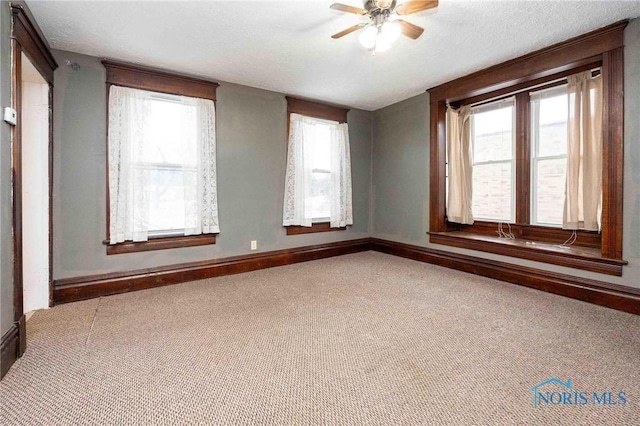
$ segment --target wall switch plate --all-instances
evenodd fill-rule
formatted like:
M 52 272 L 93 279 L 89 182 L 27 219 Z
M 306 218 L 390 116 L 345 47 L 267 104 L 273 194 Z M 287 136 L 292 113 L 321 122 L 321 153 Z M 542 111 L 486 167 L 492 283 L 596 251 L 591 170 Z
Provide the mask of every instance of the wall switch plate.
M 257 250 L 257 242 L 256 240 L 252 240 L 251 243 L 251 250 Z
M 15 126 L 17 123 L 17 114 L 16 110 L 10 107 L 5 107 L 4 110 L 4 121 Z

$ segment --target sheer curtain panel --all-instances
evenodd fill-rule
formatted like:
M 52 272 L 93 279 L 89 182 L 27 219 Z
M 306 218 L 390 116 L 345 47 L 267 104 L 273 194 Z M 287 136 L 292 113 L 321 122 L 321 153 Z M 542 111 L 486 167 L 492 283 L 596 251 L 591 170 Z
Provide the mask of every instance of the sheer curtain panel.
M 184 207 L 179 233 L 186 235 L 219 233 L 216 181 L 216 159 L 215 110 L 213 101 L 189 97 L 169 95 L 112 85 L 109 92 L 108 148 L 109 192 L 109 240 L 111 245 L 125 241 L 147 241 L 150 234 L 150 213 L 157 217 L 159 212 L 150 212 L 152 199 L 157 199 L 159 191 L 170 192 Z M 164 102 L 179 107 L 179 113 L 170 116 L 170 120 L 175 121 L 171 135 L 162 135 L 157 123 L 165 118 L 158 114 L 157 102 Z M 167 176 L 167 170 L 179 170 L 178 185 L 174 182 L 170 188 L 158 186 L 159 176 Z M 178 216 L 178 212 L 170 212 L 173 216 Z M 156 205 L 155 209 L 163 210 Z
M 330 194 L 331 200 L 330 226 L 335 228 L 353 224 L 352 211 L 352 188 L 351 177 L 350 150 L 348 132 L 348 125 L 345 123 L 330 126 L 331 128 L 331 190 Z
M 312 191 L 313 166 L 314 162 L 313 155 L 318 155 L 318 144 L 322 144 L 328 148 L 330 174 L 329 195 L 329 221 L 331 227 L 342 227 L 353 224 L 350 153 L 348 131 L 348 125 L 330 121 L 317 119 L 293 113 L 290 116 L 290 123 L 283 212 L 283 226 L 302 226 L 311 227 L 313 223 L 313 198 L 318 196 Z M 316 126 L 329 126 L 328 136 L 329 140 L 317 141 L 318 135 L 322 133 L 316 131 Z
M 110 243 L 114 244 L 125 241 L 144 241 L 148 240 L 149 200 L 149 170 L 134 167 L 135 158 L 141 154 L 144 149 L 144 136 L 149 117 L 148 101 L 150 97 L 150 92 L 115 86 L 111 86 L 109 94 L 108 146 L 110 217 Z

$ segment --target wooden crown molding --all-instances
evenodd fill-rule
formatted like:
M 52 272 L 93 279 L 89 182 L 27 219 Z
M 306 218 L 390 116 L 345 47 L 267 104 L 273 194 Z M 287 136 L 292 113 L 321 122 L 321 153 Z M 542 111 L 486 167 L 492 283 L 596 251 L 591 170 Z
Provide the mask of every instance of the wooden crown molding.
M 102 62 L 106 70 L 106 83 L 138 89 L 172 94 L 212 100 L 216 101 L 216 89 L 220 85 L 216 82 L 153 69 L 130 64 L 122 63 L 104 59 Z
M 288 114 L 294 113 L 311 117 L 346 123 L 347 119 L 348 108 L 340 107 L 312 101 L 286 96 L 287 104 L 287 110 Z
M 20 45 L 23 51 L 31 60 L 36 68 L 50 85 L 53 85 L 54 71 L 58 65 L 50 50 L 49 46 L 43 34 L 32 15 L 28 7 L 24 1 L 12 1 L 10 5 L 13 23 L 12 36 Z

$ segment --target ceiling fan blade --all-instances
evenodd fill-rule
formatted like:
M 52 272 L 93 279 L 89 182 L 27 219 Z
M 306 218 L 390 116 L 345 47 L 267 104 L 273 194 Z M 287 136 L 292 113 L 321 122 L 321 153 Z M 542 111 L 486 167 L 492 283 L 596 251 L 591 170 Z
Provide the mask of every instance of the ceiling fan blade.
M 424 31 L 423 28 L 403 20 L 396 20 L 401 26 L 402 34 L 413 39 L 416 39 L 420 37 Z
M 331 36 L 331 38 L 336 39 L 337 39 L 357 30 L 365 26 L 367 24 L 363 23 L 361 23 L 352 26 L 346 29 Z
M 404 3 L 397 7 L 396 12 L 399 15 L 407 15 L 415 13 L 434 8 L 438 6 L 438 0 L 430 0 L 428 1 L 409 1 Z
M 339 3 L 335 3 L 330 6 L 331 10 L 332 9 L 344 12 L 362 15 L 364 15 L 367 13 L 366 10 L 356 7 L 343 4 Z

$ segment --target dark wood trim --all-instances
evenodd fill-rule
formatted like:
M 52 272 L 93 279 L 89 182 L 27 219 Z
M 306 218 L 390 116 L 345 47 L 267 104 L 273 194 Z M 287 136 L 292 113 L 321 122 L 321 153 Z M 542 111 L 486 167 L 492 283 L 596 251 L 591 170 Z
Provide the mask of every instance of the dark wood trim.
M 432 102 L 430 104 L 430 180 L 429 184 L 430 200 L 430 225 L 429 229 L 433 232 L 442 232 L 447 230 L 446 217 L 446 107 L 445 101 Z
M 109 96 L 110 88 L 113 84 L 132 88 L 212 100 L 216 102 L 216 90 L 219 84 L 215 82 L 118 62 L 103 60 L 102 63 L 106 70 L 106 112 L 105 121 L 109 122 Z M 204 235 L 157 238 L 144 242 L 126 242 L 107 246 L 106 251 L 108 255 L 175 248 L 215 244 L 215 235 L 208 234 Z M 108 239 L 110 231 L 110 198 L 108 157 L 105 164 L 106 174 L 106 234 Z M 105 140 L 105 149 L 108 154 L 108 125 Z
M 22 199 L 22 133 L 21 129 L 22 117 L 22 84 L 21 80 L 22 70 L 22 51 L 21 46 L 15 38 L 12 42 L 12 54 L 13 58 L 12 73 L 12 104 L 17 113 L 17 125 L 12 127 L 12 207 L 13 247 L 13 260 L 14 304 L 14 321 L 18 321 L 23 314 L 23 264 Z
M 18 323 L 13 323 L 8 330 L 2 337 L 1 343 L 0 362 L 0 379 L 2 379 L 16 360 L 19 358 L 18 354 L 20 335 Z
M 602 206 L 602 252 L 605 257 L 621 259 L 623 246 L 623 220 L 624 142 L 624 90 L 623 47 L 603 53 L 602 77 L 603 81 L 603 162 L 602 186 L 607 189 L 603 191 Z
M 22 46 L 24 52 L 30 59 L 36 68 L 49 84 L 53 84 L 53 74 L 58 65 L 50 51 L 48 44 L 25 2 L 23 1 L 12 1 L 10 4 L 13 23 L 12 37 Z
M 316 118 L 336 121 L 342 123 L 347 123 L 347 118 L 348 108 L 340 107 L 303 99 L 287 96 L 287 114 L 295 113 Z
M 601 67 L 602 63 L 602 55 L 598 55 L 584 60 L 573 63 L 572 67 L 557 73 L 547 76 L 524 82 L 480 95 L 450 102 L 452 106 L 457 108 L 464 104 L 473 104 L 477 105 L 526 92 L 541 90 L 563 84 L 566 84 L 566 78 L 570 75 L 590 70 Z
M 50 111 L 53 111 L 53 72 L 58 66 L 42 33 L 25 2 L 21 1 L 12 1 L 10 5 L 12 17 L 11 72 L 12 106 L 17 112 L 17 125 L 13 126 L 11 134 L 12 158 L 12 220 L 13 242 L 13 298 L 14 324 L 2 342 L 2 376 L 6 373 L 13 362 L 23 354 L 26 349 L 26 319 L 24 315 L 23 282 L 22 193 L 23 189 L 22 160 L 22 54 L 25 54 L 48 84 L 49 90 Z M 49 240 L 48 247 L 50 300 L 52 297 L 52 233 L 52 167 L 53 145 L 53 122 L 51 112 L 49 118 L 48 162 L 49 186 Z
M 143 242 L 135 242 L 129 241 L 111 245 L 106 241 L 107 245 L 106 250 L 107 255 L 111 255 L 147 251 L 186 247 L 216 244 L 216 234 L 200 234 L 202 235 L 181 236 L 177 236 L 157 238 L 153 238 Z
M 441 266 L 492 278 L 599 305 L 634 314 L 640 315 L 640 290 L 614 284 L 516 265 L 481 258 L 379 239 L 374 238 L 371 243 L 372 249 L 381 252 Z
M 206 99 L 216 101 L 216 90 L 219 84 L 215 82 L 157 70 L 140 66 L 116 62 L 103 59 L 102 63 L 106 70 L 106 81 L 107 85 L 112 84 L 138 89 Z
M 238 273 L 279 266 L 369 250 L 370 246 L 370 238 L 360 239 L 287 249 L 211 260 L 122 272 L 54 280 L 54 303 L 58 304 L 131 291 Z
M 597 247 L 601 250 L 600 257 L 624 263 L 622 255 L 623 155 L 623 35 L 627 20 L 609 26 L 444 84 L 429 90 L 431 106 L 430 179 L 430 211 L 429 232 L 440 233 L 458 230 L 484 235 L 495 230 L 496 224 L 490 224 L 495 229 L 487 231 L 486 224 L 479 223 L 466 227 L 446 222 L 445 205 L 445 155 L 446 144 L 445 115 L 447 102 L 453 105 L 481 102 L 516 93 L 518 123 L 517 128 L 516 225 L 512 226 L 518 233 L 517 238 L 552 243 L 562 242 L 568 238 L 572 232 L 530 225 L 530 179 L 531 169 L 530 154 L 531 142 L 528 130 L 530 126 L 529 102 L 525 101 L 529 87 L 550 83 L 569 74 L 598 67 L 603 77 L 604 105 L 603 114 L 603 190 L 602 235 L 579 232 L 575 246 Z M 478 244 L 477 249 L 495 252 L 492 246 Z M 442 236 L 433 239 L 442 242 L 449 240 Z
M 552 244 L 561 244 L 571 237 L 573 231 L 554 227 L 550 227 L 522 224 L 510 224 L 508 227 L 516 239 L 520 240 L 540 242 Z M 470 234 L 493 237 L 497 236 L 497 232 L 498 222 L 475 221 L 473 225 L 464 225 L 453 223 L 448 223 L 448 231 L 452 233 L 458 231 Z M 601 245 L 601 235 L 594 231 L 577 230 L 576 233 L 576 240 L 572 246 L 577 247 L 600 249 Z
M 330 222 L 320 222 L 316 223 L 313 223 L 311 227 L 299 226 L 286 226 L 286 235 L 296 235 L 314 233 L 323 232 L 338 231 L 342 231 L 348 229 L 345 227 L 332 228 L 330 225 Z
M 495 236 L 485 236 L 474 233 L 458 232 L 445 232 L 441 233 L 430 233 L 430 242 L 432 243 L 486 252 L 551 264 L 611 275 L 622 276 L 622 267 L 628 262 L 600 257 L 600 249 L 586 248 L 573 246 L 562 248 L 553 244 L 517 239 L 502 239 Z
M 515 157 L 515 173 L 516 177 L 515 182 L 516 186 L 515 197 L 515 210 L 516 223 L 523 224 L 530 224 L 530 205 L 531 189 L 530 185 L 531 161 L 531 143 L 530 136 L 531 120 L 530 97 L 528 91 L 516 94 L 515 105 L 516 122 L 515 135 L 517 140 L 514 153 Z
M 623 47 L 623 31 L 629 21 L 624 20 L 608 26 L 545 48 L 530 53 L 443 84 L 428 90 L 432 101 L 446 100 L 454 101 L 479 95 L 552 75 L 573 68 L 582 61 L 600 55 L 604 52 Z
M 2 336 L 0 362 L 0 379 L 2 379 L 16 360 L 22 356 L 26 349 L 26 317 L 22 314 L 19 319 L 11 325 L 8 331 Z
M 358 252 L 372 250 L 429 263 L 521 285 L 635 314 L 640 314 L 640 289 L 634 288 L 517 265 L 375 238 L 354 240 L 231 257 L 214 260 L 151 268 L 139 270 L 61 279 L 55 281 L 54 302 L 59 304 L 131 291 L 244 272 Z

